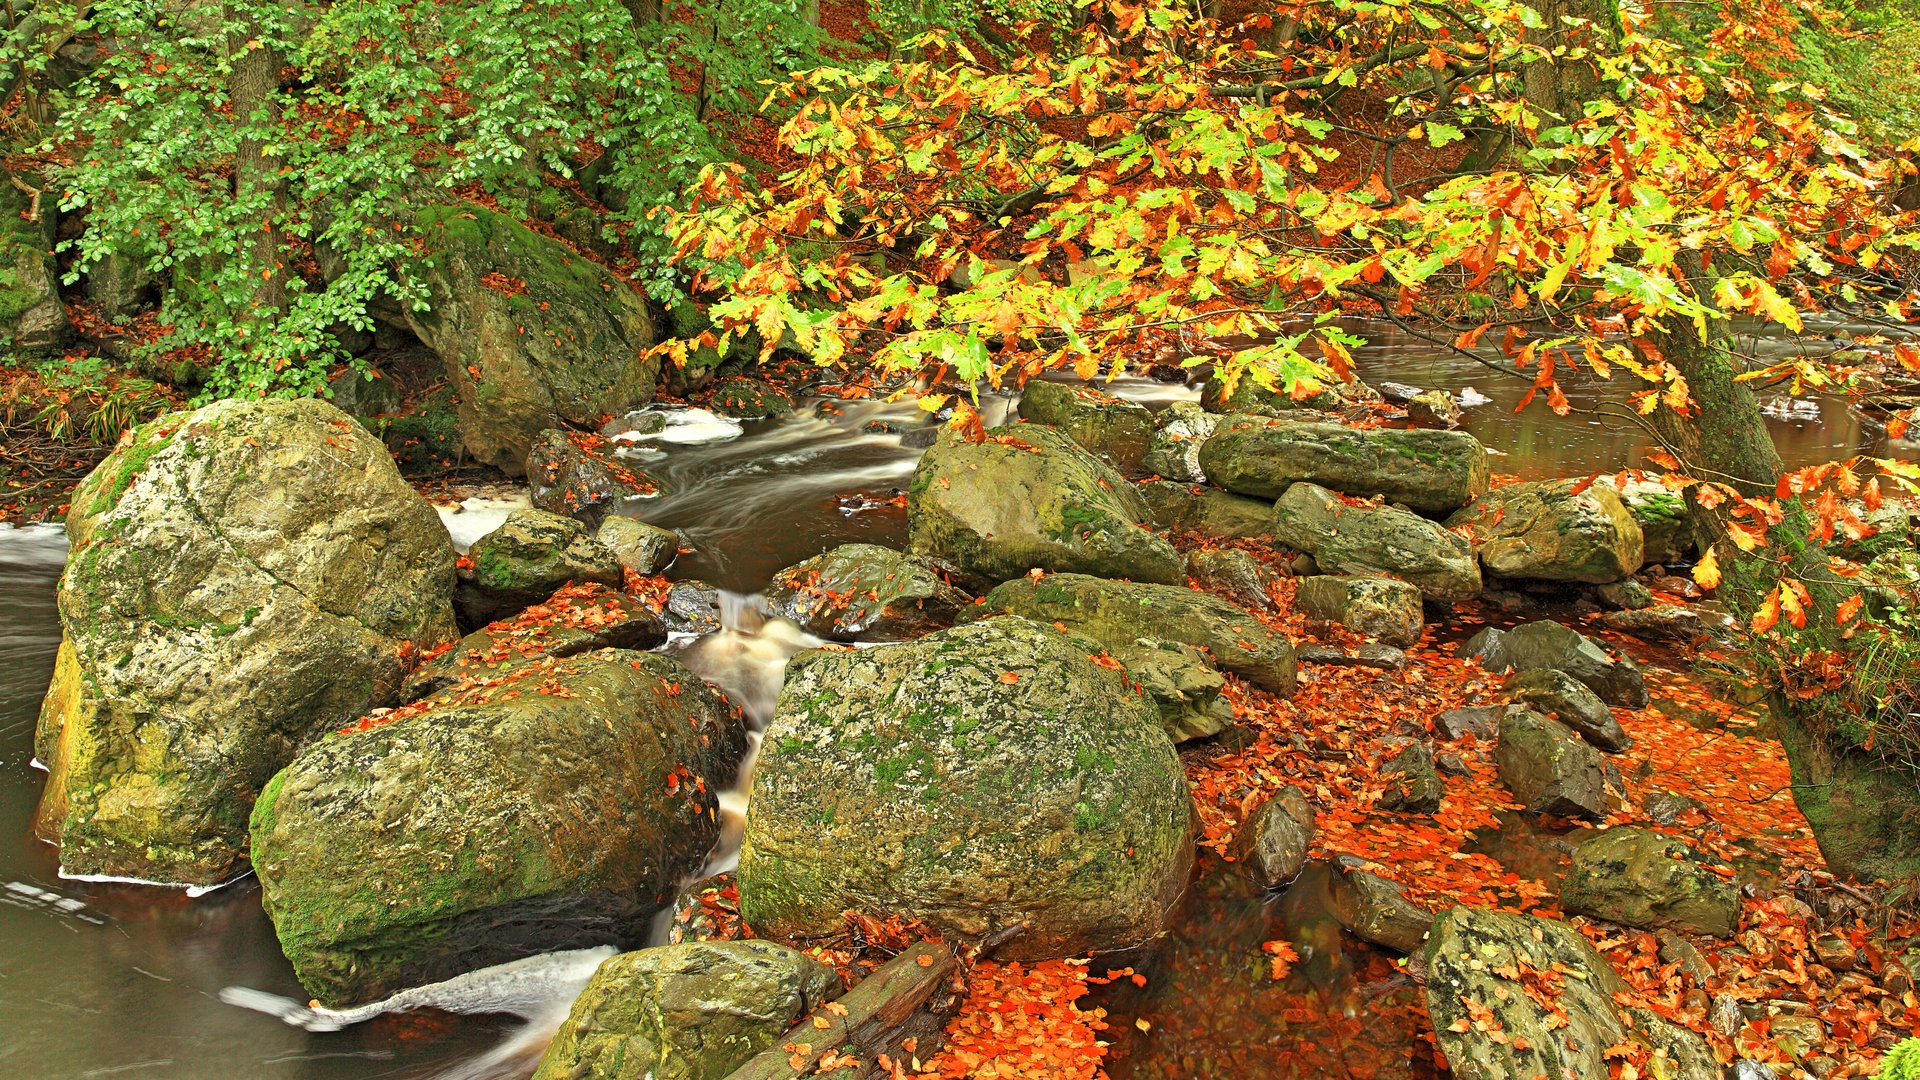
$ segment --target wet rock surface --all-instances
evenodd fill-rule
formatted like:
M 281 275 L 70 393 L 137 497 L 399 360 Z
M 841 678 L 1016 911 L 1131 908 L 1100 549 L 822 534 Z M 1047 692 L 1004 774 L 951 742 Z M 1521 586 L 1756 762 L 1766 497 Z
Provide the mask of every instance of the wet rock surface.
M 1639 524 L 1613 490 L 1585 481 L 1565 480 L 1505 485 L 1487 492 L 1447 519 L 1446 525 L 1473 537 L 1477 554 L 1487 574 L 1508 578 L 1593 583 L 1617 582 L 1636 572 L 1642 564 L 1644 539 Z
M 1397 579 L 1363 575 L 1320 575 L 1302 580 L 1295 591 L 1295 609 L 1310 617 L 1336 623 L 1376 639 L 1384 644 L 1403 648 L 1417 643 L 1425 626 L 1421 593 L 1417 586 Z
M 1589 915 L 1632 927 L 1677 929 L 1725 938 L 1731 936 L 1739 925 L 1740 898 L 1733 881 L 1701 863 L 1685 842 L 1644 829 L 1618 826 L 1582 843 L 1575 851 L 1572 866 L 1561 887 L 1561 904 L 1568 912 Z
M 1602 756 L 1567 726 L 1526 709 L 1507 713 L 1499 722 L 1496 753 L 1500 779 L 1529 812 L 1599 820 L 1607 814 L 1606 778 Z
M 1488 627 L 1467 641 L 1460 654 L 1477 658 L 1488 671 L 1499 673 L 1545 669 L 1563 672 L 1592 689 L 1606 703 L 1627 708 L 1644 708 L 1649 703 L 1644 678 L 1638 666 L 1630 657 L 1613 655 L 1597 641 L 1554 621 L 1527 622 L 1506 631 Z
M 1302 423 L 1241 415 L 1227 418 L 1201 449 L 1200 464 L 1213 482 L 1235 493 L 1276 500 L 1296 483 L 1310 483 L 1354 497 L 1379 497 L 1421 513 L 1446 514 L 1463 507 L 1488 490 L 1489 468 L 1484 449 L 1472 436 L 1457 432 L 1419 430 L 1355 429 L 1332 424 Z
M 767 599 L 774 614 L 792 621 L 811 634 L 841 641 L 896 641 L 910 639 L 951 625 L 974 604 L 971 596 L 949 584 L 938 568 L 929 560 L 869 544 L 846 544 L 780 572 L 767 589 Z
M 1117 398 L 1088 386 L 1045 380 L 1032 380 L 1025 385 L 1018 408 L 1020 417 L 1028 422 L 1055 427 L 1096 457 L 1124 473 L 1139 472 L 1155 440 L 1154 415 L 1142 405 Z
M 552 595 L 559 588 L 570 583 L 596 583 L 616 587 L 624 583 L 624 569 L 617 555 L 591 536 L 587 526 L 571 518 L 539 510 L 515 510 L 500 527 L 475 541 L 463 565 L 454 599 L 464 621 L 479 626 L 518 613 Z
M 1274 506 L 1272 532 L 1275 542 L 1312 556 L 1323 573 L 1350 575 L 1386 575 L 1417 585 L 1424 596 L 1441 601 L 1468 600 L 1480 592 L 1482 581 L 1479 565 L 1467 541 L 1418 515 L 1389 507 L 1360 503 L 1313 484 L 1299 482 L 1288 489 Z

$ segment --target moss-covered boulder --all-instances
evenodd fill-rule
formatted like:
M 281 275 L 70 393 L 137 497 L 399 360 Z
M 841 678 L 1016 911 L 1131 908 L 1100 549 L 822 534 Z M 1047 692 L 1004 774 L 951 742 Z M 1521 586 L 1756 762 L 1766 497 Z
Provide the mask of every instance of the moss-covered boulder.
M 1154 417 L 1154 430 L 1147 453 L 1141 463 L 1142 470 L 1172 481 L 1187 483 L 1204 483 L 1207 479 L 1199 461 L 1199 449 L 1218 427 L 1218 415 L 1204 411 L 1197 403 L 1181 401 L 1170 404 Z
M 1512 484 L 1491 490 L 1447 519 L 1446 525 L 1471 537 L 1486 573 L 1508 578 L 1600 584 L 1620 581 L 1638 570 L 1643 560 L 1643 534 L 1633 515 L 1611 488 L 1570 479 L 1565 480 Z
M 1451 431 L 1347 428 L 1336 424 L 1302 423 L 1243 414 L 1226 419 L 1201 449 L 1200 464 L 1212 482 L 1239 494 L 1276 499 L 1298 482 L 1312 483 L 1356 497 L 1380 497 L 1423 514 L 1446 514 L 1461 508 L 1487 491 L 1490 473 L 1486 451 L 1470 434 Z
M 984 607 L 990 611 L 1017 615 L 1094 640 L 1116 655 L 1143 637 L 1193 645 L 1206 650 L 1215 665 L 1283 696 L 1293 693 L 1297 676 L 1294 650 L 1289 640 L 1240 608 L 1221 599 L 1185 587 L 1110 581 L 1079 574 L 1055 574 L 1006 582 L 988 594 Z
M 17 353 L 45 352 L 62 343 L 69 331 L 69 320 L 58 289 L 59 271 L 54 258 L 50 219 L 27 221 L 28 197 L 10 184 L 0 184 L 0 348 Z
M 1739 927 L 1740 899 L 1735 883 L 1701 862 L 1686 842 L 1645 829 L 1618 826 L 1579 844 L 1561 888 L 1561 905 L 1566 912 L 1589 915 L 1631 927 L 1676 929 L 1727 938 Z
M 1443 601 L 1466 600 L 1478 594 L 1482 586 L 1481 569 L 1467 540 L 1420 516 L 1397 509 L 1352 500 L 1313 484 L 1301 483 L 1289 488 L 1275 505 L 1271 524 L 1274 541 L 1313 557 L 1321 571 L 1341 575 L 1387 575 L 1414 584 L 1425 597 Z
M 1272 532 L 1272 503 L 1236 495 L 1215 488 L 1163 481 L 1151 481 L 1137 486 L 1136 490 L 1144 502 L 1155 527 L 1174 532 L 1191 532 L 1214 539 L 1266 539 Z
M 1231 704 L 1222 695 L 1226 681 L 1200 649 L 1181 643 L 1151 638 L 1143 638 L 1107 651 L 1142 693 L 1152 700 L 1159 712 L 1164 733 L 1175 743 L 1210 737 L 1227 729 L 1235 722 Z
M 1468 640 L 1462 648 L 1462 655 L 1478 659 L 1488 671 L 1496 673 L 1542 669 L 1561 671 L 1591 688 L 1606 703 L 1627 708 L 1645 708 L 1649 700 L 1643 675 L 1637 663 L 1625 655 L 1615 656 L 1597 641 L 1559 623 L 1542 619 L 1504 630 L 1489 627 Z
M 1279 578 L 1268 565 L 1248 552 L 1230 548 L 1203 548 L 1189 553 L 1186 558 L 1186 567 L 1189 578 L 1199 587 L 1220 593 L 1235 603 L 1252 610 L 1273 611 L 1279 609 L 1270 592 Z
M 577 520 L 534 508 L 512 512 L 499 527 L 474 542 L 461 566 L 455 602 L 468 625 L 482 625 L 514 614 L 544 600 L 567 583 L 598 583 L 615 587 L 624 584 L 624 567 L 614 553 L 590 535 L 588 527 Z
M 197 884 L 225 881 L 244 865 L 247 815 L 256 792 L 310 738 L 392 700 L 401 687 L 413 649 L 430 649 L 453 639 L 453 544 L 431 507 L 402 479 L 378 439 L 322 401 L 228 401 L 162 417 L 136 428 L 73 493 L 67 525 L 72 548 L 58 594 L 64 641 L 40 720 L 35 753 L 51 772 L 35 823 L 40 836 L 60 843 L 65 871 Z
M 605 960 L 575 1002 L 538 1065 L 532 1080 L 722 1080 L 741 1064 L 771 1046 L 814 1009 L 838 997 L 843 989 L 839 975 L 823 964 L 792 949 L 770 942 L 752 940 L 679 944 L 620 954 Z
M 1402 953 L 1414 953 L 1425 939 L 1434 920 L 1434 912 L 1413 903 L 1405 896 L 1404 887 L 1395 882 L 1352 866 L 1340 865 L 1330 882 L 1329 893 L 1331 912 L 1341 925 L 1362 939 Z
M 1141 526 L 1148 517 L 1147 507 L 1122 476 L 1053 428 L 1030 424 L 999 428 L 977 443 L 947 428 L 925 453 L 910 482 L 908 512 L 911 550 L 944 560 L 991 584 L 1017 577 L 1034 568 L 1171 584 L 1183 581 L 1181 560 L 1169 543 Z
M 1607 814 L 1606 766 L 1601 754 L 1563 724 L 1527 709 L 1509 710 L 1499 721 L 1496 750 L 1496 762 L 1500 779 L 1528 812 L 1600 820 Z
M 631 514 L 664 491 L 654 478 L 615 454 L 616 446 L 597 433 L 554 429 L 542 432 L 528 452 L 524 467 L 531 501 L 537 509 L 576 518 L 591 525 L 599 523 L 606 514 Z
M 1585 685 L 1564 672 L 1548 669 L 1534 668 L 1514 673 L 1507 681 L 1506 688 L 1509 700 L 1557 720 L 1572 729 L 1597 748 L 1608 753 L 1621 753 L 1630 748 L 1633 742 L 1607 704 Z
M 648 604 L 597 582 L 563 587 L 548 600 L 471 633 L 438 655 L 430 655 L 408 679 L 405 696 L 409 700 L 436 694 L 469 679 L 495 678 L 548 657 L 563 657 L 604 648 L 649 649 L 666 641 L 668 634 L 663 615 Z
M 1462 906 L 1447 910 L 1433 925 L 1426 947 L 1426 998 L 1438 1046 L 1457 1080 L 1511 1080 L 1543 1076 L 1573 1080 L 1604 1080 L 1614 1074 L 1606 1052 L 1627 1042 L 1644 1045 L 1653 1059 L 1641 1071 L 1645 1077 L 1708 1078 L 1720 1075 L 1720 1068 L 1702 1037 L 1642 1010 L 1620 1006 L 1614 997 L 1625 988 L 1613 968 L 1574 928 L 1555 920 Z
M 1404 648 L 1417 643 L 1424 630 L 1422 595 L 1417 586 L 1401 580 L 1373 575 L 1320 575 L 1300 580 L 1296 589 L 1295 609 L 1311 618 L 1337 623 L 1388 645 Z
M 1155 425 L 1152 413 L 1144 406 L 1108 395 L 1086 385 L 1035 379 L 1026 384 L 1018 408 L 1021 419 L 1057 428 L 1083 448 L 1123 473 L 1139 472 L 1154 441 Z
M 739 871 L 741 914 L 759 935 L 789 942 L 836 934 L 846 910 L 917 917 L 952 935 L 976 939 L 1010 934 L 999 953 L 1017 958 L 1055 957 L 1138 946 L 1159 935 L 1188 878 L 1192 855 L 1190 797 L 1180 763 L 1151 704 L 1115 672 L 1092 662 L 1083 643 L 1023 619 L 993 618 L 903 644 L 858 650 L 805 652 L 792 661 L 754 778 Z
M 1273 412 L 1289 412 L 1305 410 L 1333 411 L 1353 402 L 1379 400 L 1379 393 L 1369 386 L 1355 381 L 1325 385 L 1297 397 L 1283 390 L 1266 387 L 1247 374 L 1233 381 L 1230 390 L 1227 381 L 1215 372 L 1201 385 L 1200 406 L 1208 412 L 1218 414 L 1236 414 L 1267 410 Z
M 1670 564 L 1690 559 L 1695 549 L 1688 510 L 1683 496 L 1654 480 L 1630 479 L 1623 484 L 1615 476 L 1603 476 L 1596 481 L 1596 486 L 1610 489 L 1618 496 L 1642 531 L 1644 563 Z
M 763 419 L 784 415 L 793 411 L 795 407 L 793 399 L 780 389 L 765 381 L 744 376 L 732 376 L 721 379 L 713 385 L 709 397 L 709 404 L 714 412 L 724 416 L 742 419 Z
M 644 941 L 650 917 L 673 899 L 680 881 L 699 867 L 719 834 L 715 793 L 733 778 L 746 742 L 737 712 L 679 663 L 655 654 L 609 650 L 530 664 L 496 679 L 464 683 L 416 705 L 370 716 L 314 743 L 266 786 L 251 817 L 252 849 L 267 912 L 301 983 L 323 1003 L 337 1006 L 379 999 L 399 989 L 547 950 Z
M 605 419 L 649 402 L 654 393 L 659 361 L 643 355 L 657 337 L 646 299 L 614 274 L 556 240 L 534 232 L 512 218 L 476 205 L 425 208 L 417 217 L 428 250 L 436 255 L 425 275 L 428 307 L 406 315 L 417 336 L 438 354 L 459 399 L 458 422 L 463 445 L 475 459 L 518 475 L 530 448 L 543 431 L 558 427 L 595 428 Z
M 773 614 L 789 619 L 816 636 L 845 641 L 900 641 L 951 626 L 972 604 L 972 597 L 950 584 L 929 560 L 871 544 L 846 544 L 779 572 L 765 592 Z

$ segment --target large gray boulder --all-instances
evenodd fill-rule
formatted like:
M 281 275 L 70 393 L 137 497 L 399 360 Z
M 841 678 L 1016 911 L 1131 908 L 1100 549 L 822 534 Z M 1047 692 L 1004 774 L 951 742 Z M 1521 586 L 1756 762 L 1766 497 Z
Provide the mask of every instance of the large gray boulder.
M 247 815 L 258 789 L 310 738 L 395 699 L 413 654 L 453 640 L 454 547 L 431 507 L 401 477 L 380 442 L 329 404 L 311 400 L 234 401 L 166 415 L 139 427 L 74 491 L 67 524 L 72 547 L 58 596 L 64 639 L 40 720 L 35 753 L 51 772 L 35 821 L 40 836 L 61 844 L 65 871 L 204 885 L 227 881 L 245 865 Z
M 1380 497 L 1424 514 L 1446 514 L 1463 507 L 1487 491 L 1490 471 L 1484 447 L 1469 434 L 1451 431 L 1347 428 L 1336 424 L 1304 423 L 1253 416 L 1235 416 L 1225 420 L 1201 449 L 1200 464 L 1211 481 L 1235 493 L 1276 499 L 1297 483 L 1312 483 L 1356 497 Z
M 1607 1080 L 1612 1074 L 1606 1051 L 1625 1043 L 1641 1043 L 1655 1059 L 1642 1075 L 1705 1080 L 1719 1075 L 1719 1067 L 1702 1037 L 1645 1011 L 1621 1006 L 1614 998 L 1625 986 L 1609 963 L 1574 928 L 1555 920 L 1462 906 L 1449 909 L 1434 922 L 1426 947 L 1426 999 L 1438 1046 L 1457 1080 L 1511 1080 L 1544 1076 L 1569 1080 Z
M 1272 536 L 1277 543 L 1312 556 L 1322 571 L 1345 575 L 1387 575 L 1416 585 L 1424 596 L 1441 601 L 1462 601 L 1478 594 L 1482 584 L 1480 567 L 1467 540 L 1420 516 L 1393 508 L 1360 503 L 1313 484 L 1299 483 L 1290 487 L 1274 506 Z
M 472 457 L 517 476 L 522 470 L 529 450 L 543 431 L 555 428 L 591 429 L 652 400 L 660 361 L 643 355 L 657 338 L 647 299 L 615 274 L 555 240 L 534 232 L 509 216 L 470 204 L 430 207 L 417 215 L 427 250 L 436 254 L 425 275 L 428 307 L 406 312 L 412 330 L 442 359 L 447 380 L 459 396 L 458 421 L 461 440 Z
M 1114 582 L 1078 574 L 1056 574 L 1005 582 L 986 596 L 985 610 L 1022 616 L 1098 642 L 1116 655 L 1142 637 L 1203 647 L 1218 667 L 1283 696 L 1292 694 L 1297 679 L 1296 661 L 1290 641 L 1240 608 L 1219 598 L 1180 586 Z
M 1645 829 L 1617 826 L 1580 844 L 1561 887 L 1562 908 L 1570 913 L 1585 914 L 1637 928 L 1668 928 L 1728 938 L 1739 928 L 1741 900 L 1735 883 L 1702 863 L 1686 842 Z
M 317 999 L 334 1006 L 380 999 L 401 989 L 547 950 L 643 942 L 652 916 L 673 899 L 680 882 L 700 867 L 719 834 L 716 793 L 732 779 L 745 749 L 745 731 L 736 711 L 684 666 L 657 654 L 608 650 L 530 664 L 502 676 L 461 684 L 428 701 L 364 719 L 316 742 L 266 785 L 252 815 L 251 842 L 265 908 L 298 978 Z
M 1471 537 L 1486 573 L 1507 578 L 1600 584 L 1621 581 L 1639 569 L 1643 560 L 1643 536 L 1640 526 L 1615 492 L 1597 484 L 1573 479 L 1513 484 L 1493 489 L 1447 519 L 1446 525 Z
M 1538 669 L 1558 670 L 1587 685 L 1606 703 L 1627 708 L 1645 708 L 1650 701 L 1639 665 L 1626 655 L 1612 656 L 1601 643 L 1557 622 L 1543 620 L 1526 623 L 1505 631 L 1490 627 L 1470 638 L 1463 647 L 1461 655 L 1478 659 L 1485 669 L 1497 674 Z
M 1601 820 L 1607 813 L 1606 767 L 1601 754 L 1561 723 L 1525 709 L 1508 711 L 1499 721 L 1495 759 L 1501 780 L 1528 812 Z
M 841 978 L 829 967 L 790 948 L 766 941 L 740 941 L 685 943 L 620 954 L 605 960 L 581 993 L 542 1058 L 532 1080 L 721 1080 L 760 1052 L 776 1044 L 801 1019 L 842 992 Z
M 1169 543 L 1141 526 L 1149 511 L 1124 477 L 1052 428 L 1028 424 L 997 429 L 977 443 L 947 428 L 925 453 L 910 482 L 908 516 L 912 551 L 945 560 L 991 584 L 1017 577 L 1034 568 L 1171 584 L 1185 580 L 1180 558 Z
M 836 640 L 869 642 L 906 640 L 951 625 L 972 606 L 972 597 L 950 584 L 929 560 L 871 544 L 845 544 L 777 573 L 765 593 L 773 614 L 791 620 L 809 633 Z
M 1124 473 L 1138 472 L 1154 441 L 1155 419 L 1147 407 L 1108 395 L 1086 385 L 1035 379 L 1025 385 L 1018 408 L 1020 417 L 1028 422 L 1056 427 L 1089 452 Z
M 1689 513 L 1683 495 L 1654 480 L 1630 479 L 1623 483 L 1613 476 L 1602 476 L 1595 485 L 1611 489 L 1620 499 L 1643 533 L 1643 563 L 1669 564 L 1689 559 L 1695 550 Z
M 998 953 L 1016 958 L 1048 958 L 1140 946 L 1160 933 L 1187 880 L 1192 856 L 1190 797 L 1180 763 L 1151 705 L 1119 673 L 1093 663 L 1083 643 L 1023 619 L 1000 616 L 903 644 L 850 651 L 818 650 L 794 658 L 756 768 L 738 873 L 742 915 L 759 936 L 792 942 L 836 934 L 846 910 L 921 918 L 947 934 L 976 940 L 1011 933 Z

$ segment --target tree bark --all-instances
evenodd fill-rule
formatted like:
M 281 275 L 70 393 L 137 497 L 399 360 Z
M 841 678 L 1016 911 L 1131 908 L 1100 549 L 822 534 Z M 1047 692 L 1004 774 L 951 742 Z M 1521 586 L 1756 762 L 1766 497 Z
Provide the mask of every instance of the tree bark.
M 287 273 L 279 231 L 284 208 L 285 184 L 277 158 L 269 152 L 267 135 L 273 122 L 283 60 L 278 50 L 262 41 L 261 29 L 236 5 L 228 6 L 230 62 L 229 99 L 240 136 L 234 164 L 234 191 L 240 201 L 263 200 L 264 204 L 243 253 L 252 287 L 249 302 L 251 320 L 271 323 L 288 307 Z
M 1546 24 L 1542 30 L 1527 32 L 1528 41 L 1549 50 L 1557 49 L 1598 51 L 1606 48 L 1619 34 L 1619 15 L 1616 0 L 1527 0 L 1528 5 L 1540 13 Z M 1584 103 L 1592 97 L 1599 84 L 1599 70 L 1592 57 L 1551 56 L 1532 61 L 1522 68 L 1522 83 L 1528 101 L 1538 109 L 1568 120 L 1580 117 Z M 1566 17 L 1587 20 L 1587 26 L 1570 26 L 1564 21 Z

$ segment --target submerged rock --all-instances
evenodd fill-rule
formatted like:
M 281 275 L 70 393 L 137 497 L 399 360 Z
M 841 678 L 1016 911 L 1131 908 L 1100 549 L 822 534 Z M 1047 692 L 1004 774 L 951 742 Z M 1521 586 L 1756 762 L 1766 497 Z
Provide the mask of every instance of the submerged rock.
M 1124 473 L 1138 472 L 1154 442 L 1155 428 L 1153 414 L 1143 406 L 1108 395 L 1089 386 L 1035 379 L 1026 383 L 1018 407 L 1020 417 L 1032 423 L 1055 427 L 1089 452 Z
M 1200 463 L 1210 479 L 1233 493 L 1276 499 L 1298 483 L 1314 484 L 1355 497 L 1380 497 L 1424 514 L 1447 514 L 1487 492 L 1490 474 L 1485 448 L 1469 434 L 1447 431 L 1349 428 L 1333 424 L 1304 423 L 1236 415 L 1225 420 L 1201 450 Z
M 427 208 L 418 215 L 428 249 L 437 254 L 426 275 L 428 306 L 406 312 L 410 327 L 443 361 L 446 377 L 459 396 L 458 424 L 462 442 L 473 458 L 517 475 L 539 434 L 554 427 L 596 428 L 606 416 L 623 414 L 653 399 L 659 360 L 644 355 L 657 336 L 646 299 L 611 272 L 505 215 L 471 204 Z
M 1527 710 L 1515 710 L 1505 714 L 1499 722 L 1496 758 L 1500 779 L 1529 812 L 1600 820 L 1606 816 L 1606 776 L 1603 757 L 1563 724 Z
M 999 953 L 1017 958 L 1048 958 L 1137 946 L 1159 935 L 1188 877 L 1193 852 L 1188 784 L 1153 707 L 1116 672 L 1092 663 L 1084 645 L 1021 618 L 1000 617 L 931 635 L 911 643 L 850 651 L 816 650 L 793 659 L 756 771 L 738 873 L 742 915 L 758 934 L 778 940 L 804 940 L 837 934 L 843 910 L 921 918 L 949 934 L 972 939 L 1007 937 Z
M 1288 489 L 1274 507 L 1272 535 L 1278 543 L 1312 556 L 1321 571 L 1334 574 L 1387 575 L 1412 583 L 1426 596 L 1441 601 L 1467 600 L 1478 594 L 1482 584 L 1479 566 L 1467 541 L 1426 519 L 1401 510 L 1355 502 L 1311 483 L 1298 483 Z
M 1149 449 L 1140 465 L 1145 471 L 1173 481 L 1188 483 L 1205 483 L 1207 478 L 1199 462 L 1199 449 L 1217 428 L 1218 417 L 1194 403 L 1182 401 L 1170 404 L 1155 417 L 1155 427 Z
M 1184 581 L 1180 559 L 1169 543 L 1139 525 L 1149 516 L 1146 506 L 1123 477 L 1056 430 L 1034 424 L 999 428 L 978 444 L 947 430 L 924 455 L 909 486 L 908 517 L 912 551 L 948 561 L 991 584 L 1017 577 L 1034 568 L 1171 584 Z
M 1648 1046 L 1654 1058 L 1644 1075 L 1702 1079 L 1718 1075 L 1719 1068 L 1702 1037 L 1641 1010 L 1624 1009 L 1614 999 L 1624 986 L 1608 962 L 1572 927 L 1554 920 L 1461 906 L 1448 910 L 1434 923 L 1425 953 L 1427 1005 L 1439 1049 L 1458 1080 L 1504 1080 L 1542 1076 L 1600 1080 L 1612 1075 L 1605 1051 L 1627 1042 Z
M 532 1080 L 720 1080 L 760 1052 L 776 1044 L 798 1021 L 842 992 L 841 978 L 829 967 L 794 950 L 769 942 L 751 940 L 672 945 L 621 954 L 605 960 L 581 993 L 542 1058 Z
M 1572 865 L 1561 886 L 1561 906 L 1569 913 L 1585 914 L 1637 928 L 1668 928 L 1728 938 L 1739 928 L 1740 898 L 1735 884 L 1699 862 L 1693 851 L 1683 841 L 1644 829 L 1616 827 L 1586 841 L 1575 850 Z
M 1424 629 L 1421 591 L 1416 585 L 1398 579 L 1365 575 L 1323 575 L 1302 579 L 1298 584 L 1295 596 L 1295 609 L 1311 618 L 1337 623 L 1388 645 L 1405 648 L 1417 643 Z
M 844 641 L 895 641 L 913 638 L 950 625 L 972 606 L 972 597 L 951 585 L 929 560 L 871 544 L 845 544 L 777 573 L 766 593 L 773 614 L 788 619 L 815 636 Z
M 453 546 L 432 508 L 403 480 L 380 442 L 332 406 L 315 400 L 229 401 L 166 415 L 136 428 L 72 494 L 67 530 L 72 544 L 58 599 L 64 638 L 40 719 L 35 752 L 51 773 L 35 821 L 40 836 L 60 843 L 64 871 L 206 885 L 228 880 L 244 865 L 246 822 L 254 794 L 309 738 L 395 699 L 415 648 L 428 650 L 453 639 Z
M 598 583 L 616 587 L 624 583 L 624 569 L 616 555 L 590 535 L 587 527 L 575 519 L 539 510 L 516 510 L 498 528 L 477 540 L 470 549 L 455 598 L 468 625 L 480 625 L 513 615 L 550 596 L 567 583 Z
M 1377 875 L 1345 866 L 1339 867 L 1330 884 L 1333 915 L 1343 926 L 1362 939 L 1402 953 L 1411 953 L 1420 947 L 1434 921 L 1434 913 L 1406 899 L 1403 887 Z
M 1613 490 L 1593 483 L 1570 479 L 1507 485 L 1487 492 L 1445 521 L 1449 528 L 1462 530 L 1474 538 L 1478 556 L 1487 573 L 1508 578 L 1600 584 L 1621 581 L 1642 565 L 1643 533 L 1631 514 Z
M 1527 706 L 1566 725 L 1600 750 L 1610 753 L 1622 753 L 1631 747 L 1632 741 L 1608 706 L 1588 687 L 1561 671 L 1536 668 L 1514 673 L 1507 681 L 1506 690 L 1513 704 Z
M 1067 632 L 1093 639 L 1111 652 L 1124 649 L 1143 636 L 1205 648 L 1214 665 L 1284 697 L 1292 694 L 1298 677 L 1293 645 L 1282 635 L 1266 627 L 1246 611 L 1216 597 L 1180 586 L 1114 582 L 1079 574 L 1055 574 L 1006 582 L 987 595 L 986 610 L 1023 616 L 1041 624 L 1064 627 Z
M 605 514 L 630 512 L 645 501 L 662 495 L 660 485 L 651 477 L 615 456 L 613 444 L 599 434 L 554 430 L 542 433 L 527 454 L 525 465 L 533 505 L 541 510 L 577 518 L 591 525 L 599 522 Z
M 1489 627 L 1465 642 L 1460 655 L 1477 659 L 1489 671 L 1495 673 L 1541 669 L 1561 671 L 1585 684 L 1606 703 L 1627 708 L 1646 708 L 1649 699 L 1641 670 L 1629 656 L 1611 656 L 1602 644 L 1555 621 L 1534 621 L 1504 631 Z
M 252 816 L 252 846 L 265 908 L 300 982 L 326 1005 L 378 1000 L 397 989 L 551 949 L 643 942 L 651 916 L 672 900 L 680 880 L 699 867 L 719 834 L 715 792 L 731 780 L 746 746 L 739 714 L 681 664 L 656 654 L 609 650 L 526 665 L 501 679 L 461 684 L 436 699 L 368 718 L 316 742 L 265 787 Z
M 1263 889 L 1276 889 L 1288 885 L 1300 874 L 1312 844 L 1315 827 L 1315 815 L 1310 804 L 1297 788 L 1289 786 L 1263 802 L 1247 818 L 1247 823 L 1235 842 L 1235 854 L 1255 882 Z

